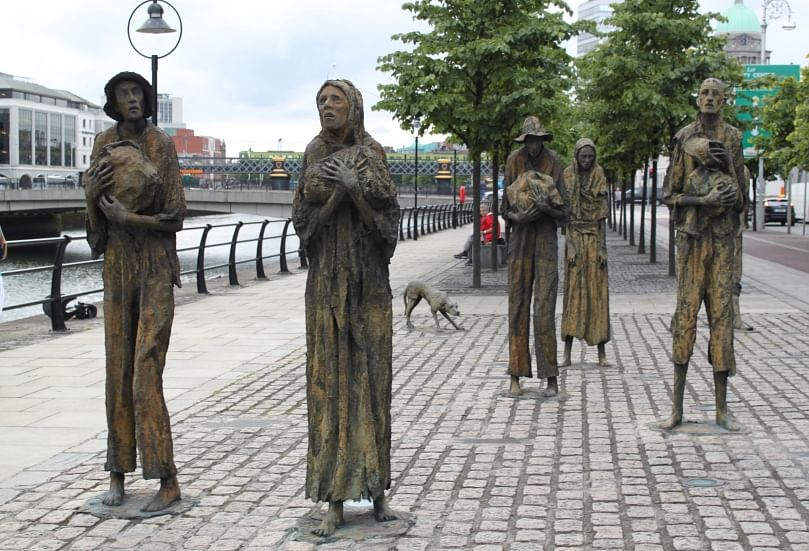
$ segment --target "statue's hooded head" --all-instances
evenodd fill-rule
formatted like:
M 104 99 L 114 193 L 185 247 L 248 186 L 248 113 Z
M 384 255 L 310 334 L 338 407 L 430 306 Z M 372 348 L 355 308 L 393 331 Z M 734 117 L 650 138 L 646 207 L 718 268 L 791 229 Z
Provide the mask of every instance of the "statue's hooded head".
M 153 88 L 145 78 L 135 72 L 125 71 L 114 75 L 105 85 L 104 90 L 106 100 L 103 110 L 109 117 L 119 122 L 123 121 L 124 117 L 119 111 L 116 95 L 116 88 L 119 83 L 126 81 L 133 82 L 140 86 L 143 94 L 142 107 L 142 115 L 144 119 L 149 119 L 154 112 L 154 95 Z
M 596 150 L 594 142 L 588 138 L 581 138 L 576 143 L 574 149 L 574 164 L 578 172 L 579 171 L 588 171 L 595 165 L 596 159 Z
M 363 143 L 366 133 L 364 127 L 364 110 L 362 97 L 360 92 L 350 81 L 343 79 L 327 80 L 318 91 L 316 99 L 322 129 L 320 134 L 322 138 L 329 142 L 342 141 L 346 143 L 359 144 Z

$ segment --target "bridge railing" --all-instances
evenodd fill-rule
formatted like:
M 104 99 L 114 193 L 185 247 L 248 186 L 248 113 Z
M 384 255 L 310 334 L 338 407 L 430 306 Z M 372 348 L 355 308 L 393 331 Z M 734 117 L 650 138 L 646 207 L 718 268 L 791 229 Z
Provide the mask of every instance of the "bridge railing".
M 199 294 L 208 294 L 206 274 L 219 269 L 227 268 L 229 285 L 239 286 L 239 266 L 254 262 L 256 279 L 266 280 L 265 260 L 278 259 L 280 274 L 290 273 L 288 256 L 297 254 L 301 269 L 308 268 L 305 252 L 300 247 L 290 250 L 288 246 L 290 237 L 297 236 L 291 223 L 291 219 L 282 219 L 186 227 L 181 232 L 201 231 L 198 245 L 178 249 L 177 253 L 194 253 L 196 257 L 195 268 L 181 271 L 181 276 L 193 276 Z M 86 241 L 86 236 L 73 237 L 65 235 L 61 237 L 8 241 L 9 250 L 27 247 L 55 246 L 56 250 L 53 264 L 9 270 L 1 273 L 4 278 L 22 277 L 28 274 L 50 272 L 50 293 L 42 299 L 17 303 L 3 308 L 8 311 L 40 305 L 51 320 L 52 330 L 56 332 L 66 331 L 65 322 L 69 315 L 67 305 L 74 299 L 103 292 L 103 286 L 76 292 L 64 293 L 62 289 L 65 272 L 76 268 L 103 264 L 103 258 L 65 263 L 65 253 L 70 243 Z M 418 239 L 419 235 L 424 235 L 450 228 L 460 227 L 472 221 L 472 206 L 448 203 L 400 209 L 399 224 L 399 240 Z M 206 251 L 222 247 L 229 247 L 228 261 L 210 264 L 206 263 Z M 233 228 L 230 239 L 209 241 L 211 230 Z M 255 243 L 255 254 L 241 258 L 237 258 L 237 245 Z M 258 236 L 251 238 L 240 238 L 242 228 L 258 226 Z M 278 253 L 265 254 L 264 249 L 265 242 L 279 241 Z

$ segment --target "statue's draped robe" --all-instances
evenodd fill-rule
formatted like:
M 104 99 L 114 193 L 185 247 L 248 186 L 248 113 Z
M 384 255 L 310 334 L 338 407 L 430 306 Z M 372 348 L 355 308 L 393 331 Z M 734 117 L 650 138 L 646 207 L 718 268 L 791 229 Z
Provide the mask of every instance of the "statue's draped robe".
M 574 263 L 566 262 L 566 271 L 561 334 L 562 340 L 569 337 L 584 339 L 589 346 L 607 342 L 610 338 L 608 272 L 606 264 L 602 266 L 598 258 L 599 249 L 606 255 L 604 222 L 608 215 L 607 182 L 602 168 L 595 163 L 588 173 L 580 174 L 575 163 L 564 171 L 565 187 L 570 199 L 570 221 L 566 233 L 566 258 L 575 258 Z
M 537 367 L 537 377 L 543 378 L 558 376 L 557 349 L 555 326 L 556 301 L 558 286 L 557 255 L 557 222 L 551 216 L 543 214 L 536 220 L 525 223 L 512 223 L 508 246 L 509 292 L 509 376 L 533 377 L 529 347 L 529 338 L 532 298 L 533 308 L 534 343 Z M 503 183 L 506 187 L 513 184 L 525 170 L 535 170 L 552 177 L 562 198 L 566 197 L 564 187 L 562 166 L 555 152 L 545 147 L 537 158 L 533 161 L 522 146 L 508 156 Z M 507 215 L 512 208 L 504 193 L 503 212 Z
M 162 378 L 174 314 L 173 284 L 179 285 L 179 266 L 175 234 L 119 225 L 106 220 L 98 206 L 88 205 L 88 209 L 96 209 L 96 227 L 88 226 L 88 239 L 94 259 L 103 254 L 104 310 L 106 361 L 106 404 L 108 431 L 106 470 L 123 473 L 134 471 L 136 466 L 136 446 L 140 453 L 144 478 L 166 478 L 176 474 L 169 414 L 163 397 Z M 148 125 L 138 139 L 127 138 L 139 144 L 146 157 L 157 167 L 158 180 L 143 192 L 153 198 L 138 214 L 154 216 L 166 221 L 182 221 L 186 209 L 176 152 L 171 138 L 158 128 Z M 90 162 L 98 156 L 105 145 L 122 140 L 115 125 L 97 136 Z
M 306 496 L 316 501 L 339 501 L 364 498 L 379 499 L 390 486 L 390 473 L 392 353 L 392 307 L 388 268 L 397 241 L 399 212 L 395 186 L 391 180 L 383 150 L 368 134 L 361 132 L 361 143 L 353 145 L 331 143 L 327 134 L 323 132 L 307 146 L 293 205 L 293 221 L 310 263 L 306 289 L 307 371 L 306 375 L 309 431 L 307 462 Z M 359 173 L 360 191 L 373 210 L 373 223 L 367 226 L 347 194 L 329 219 L 319 222 L 320 211 L 335 189 L 335 183 L 324 177 L 323 163 L 333 156 L 367 164 Z

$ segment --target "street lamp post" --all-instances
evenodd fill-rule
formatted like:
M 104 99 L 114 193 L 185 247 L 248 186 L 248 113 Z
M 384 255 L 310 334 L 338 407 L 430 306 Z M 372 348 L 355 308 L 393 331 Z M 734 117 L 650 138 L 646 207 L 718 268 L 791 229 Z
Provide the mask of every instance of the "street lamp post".
M 419 117 L 416 117 L 413 121 L 412 126 L 415 137 L 414 173 L 414 202 L 413 206 L 415 219 L 414 239 L 417 239 L 418 217 L 418 149 L 419 129 L 421 125 L 421 121 Z
M 130 44 L 135 51 L 144 58 L 151 59 L 152 85 L 154 95 L 153 104 L 152 122 L 156 127 L 158 123 L 158 89 L 157 82 L 158 60 L 171 54 L 178 46 L 182 37 L 183 26 L 179 13 L 173 5 L 165 0 L 145 0 L 137 5 L 131 14 L 127 26 L 127 33 Z M 144 5 L 151 2 L 148 8 L 148 20 L 135 31 L 147 34 L 164 34 L 178 32 L 163 19 L 164 10 L 161 3 L 170 7 L 176 15 L 179 22 L 179 31 L 176 42 L 170 50 L 161 55 L 154 54 L 150 55 L 145 54 L 136 47 L 131 37 L 131 24 L 136 11 Z
M 788 0 L 762 0 L 761 39 L 761 45 L 760 60 L 762 64 L 769 64 L 766 48 L 766 35 L 768 24 L 768 20 L 777 20 L 786 14 L 788 19 L 786 24 L 781 27 L 785 30 L 794 30 L 796 26 L 792 21 L 792 10 Z M 764 197 L 765 191 L 764 168 L 764 160 L 763 155 L 759 151 L 755 214 L 756 231 L 763 231 L 765 226 L 764 221 Z

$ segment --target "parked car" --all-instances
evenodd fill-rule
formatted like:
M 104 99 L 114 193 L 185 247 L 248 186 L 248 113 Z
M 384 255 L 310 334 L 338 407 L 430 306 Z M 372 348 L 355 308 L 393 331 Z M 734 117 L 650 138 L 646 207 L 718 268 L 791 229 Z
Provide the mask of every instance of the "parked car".
M 485 202 L 491 202 L 493 193 L 492 191 L 485 191 L 482 197 L 482 201 Z M 503 191 L 501 188 L 498 193 L 498 202 L 502 202 L 503 195 Z
M 787 206 L 789 206 L 791 213 L 791 222 L 794 226 L 796 219 L 794 205 L 788 204 L 787 198 L 777 197 L 764 197 L 764 223 L 775 222 L 780 222 L 781 226 L 786 225 L 787 221 Z

